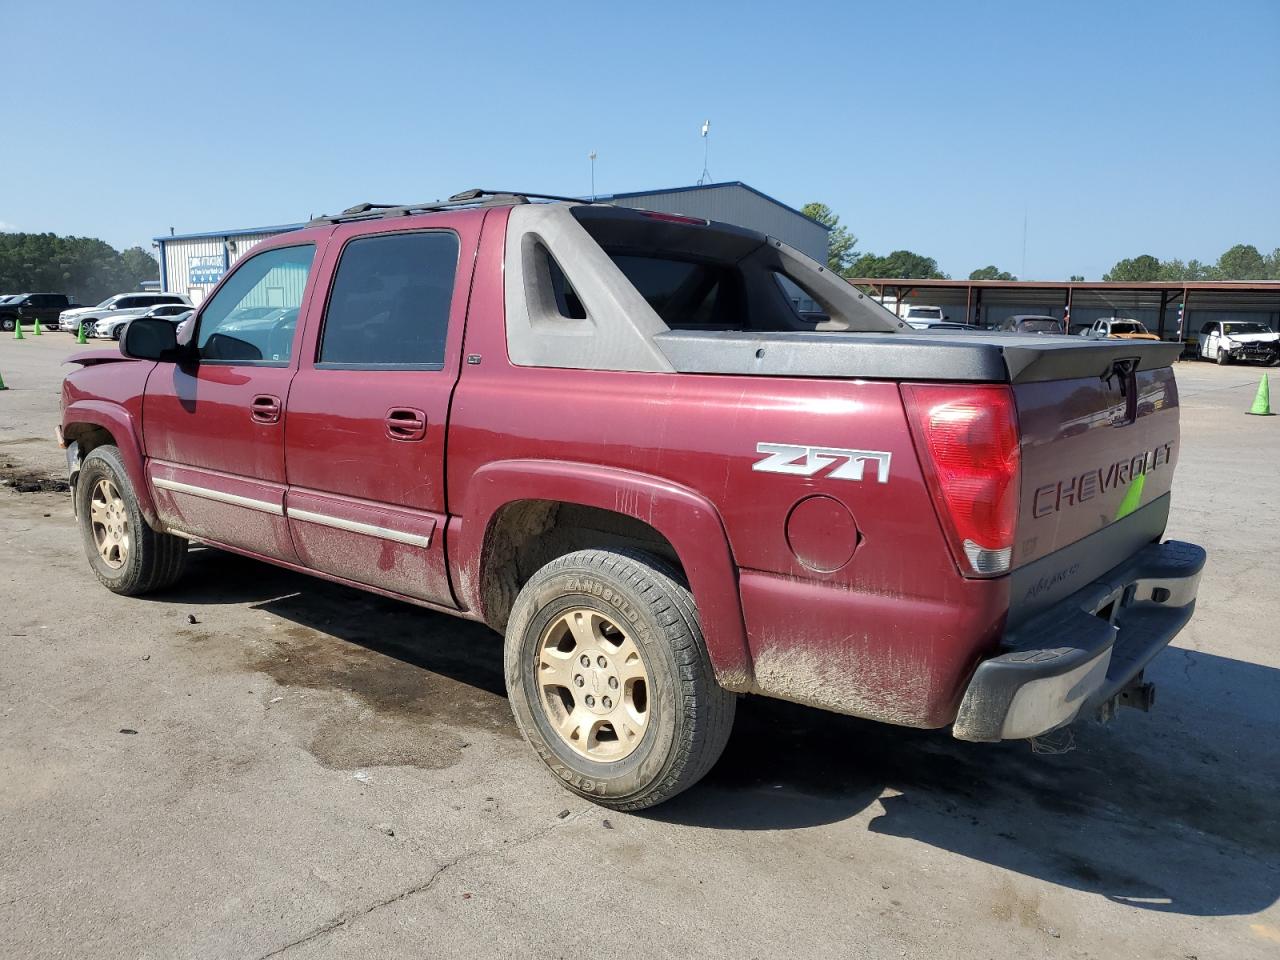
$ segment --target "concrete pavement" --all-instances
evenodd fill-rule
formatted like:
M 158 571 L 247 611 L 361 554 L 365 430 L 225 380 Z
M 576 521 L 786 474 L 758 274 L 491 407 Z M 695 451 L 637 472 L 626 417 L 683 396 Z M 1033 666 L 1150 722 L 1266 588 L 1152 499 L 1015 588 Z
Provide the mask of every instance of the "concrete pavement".
M 1244 417 L 1261 370 L 1180 364 L 1183 402 L 1183 442 L 1169 536 L 1203 543 L 1211 552 L 1196 619 L 1148 673 L 1160 690 L 1155 712 L 1075 729 L 1075 751 L 1037 756 L 1025 744 L 975 745 L 748 697 L 725 758 L 700 787 L 643 816 L 605 812 L 561 790 L 519 738 L 502 692 L 501 639 L 484 628 L 214 551 L 196 549 L 185 581 L 152 599 L 120 599 L 101 588 L 89 573 L 65 494 L 0 492 L 0 908 L 0 955 L 17 957 L 770 956 L 860 957 L 1259 958 L 1280 956 L 1280 597 L 1273 558 L 1280 541 L 1280 419 Z M 63 457 L 52 441 L 62 356 L 77 349 L 63 333 L 0 344 L 0 475 L 58 475 Z

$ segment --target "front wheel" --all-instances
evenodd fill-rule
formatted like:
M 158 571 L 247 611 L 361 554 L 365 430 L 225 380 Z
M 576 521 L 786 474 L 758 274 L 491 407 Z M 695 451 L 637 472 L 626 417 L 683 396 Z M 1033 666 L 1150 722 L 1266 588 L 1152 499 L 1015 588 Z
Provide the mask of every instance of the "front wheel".
M 711 769 L 727 743 L 736 707 L 736 696 L 718 685 L 707 655 L 692 596 L 673 569 L 656 557 L 637 551 L 583 550 L 558 558 L 535 573 L 517 597 L 506 632 L 505 670 L 508 692 L 518 727 L 552 772 L 573 792 L 612 809 L 635 810 L 659 804 L 694 784 Z
M 1220 366 L 1227 366 L 1230 362 L 1230 358 L 1228 353 L 1224 348 L 1219 347 L 1216 353 L 1215 361 Z
M 172 584 L 181 576 L 186 564 L 187 543 L 185 539 L 153 530 L 143 518 L 125 467 L 116 447 L 104 445 L 93 449 L 83 460 L 75 492 L 78 522 L 86 554 L 94 573 L 102 584 L 115 593 L 132 596 L 142 595 Z

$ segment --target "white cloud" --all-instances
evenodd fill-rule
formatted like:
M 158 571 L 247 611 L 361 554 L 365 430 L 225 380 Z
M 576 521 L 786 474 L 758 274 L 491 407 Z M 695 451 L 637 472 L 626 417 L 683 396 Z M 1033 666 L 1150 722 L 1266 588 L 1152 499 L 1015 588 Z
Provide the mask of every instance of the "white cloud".
M 3 220 L 0 220 L 0 232 L 19 232 L 18 226 Z

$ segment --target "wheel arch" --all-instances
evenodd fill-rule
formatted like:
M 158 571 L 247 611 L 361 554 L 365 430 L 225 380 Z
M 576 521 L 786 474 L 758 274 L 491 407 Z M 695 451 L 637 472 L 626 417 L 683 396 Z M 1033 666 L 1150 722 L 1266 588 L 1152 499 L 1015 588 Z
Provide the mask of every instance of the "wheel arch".
M 77 445 L 74 462 L 68 461 L 73 494 L 82 460 L 97 446 L 110 444 L 116 447 L 124 464 L 141 512 L 149 525 L 160 530 L 150 486 L 147 481 L 142 450 L 134 418 L 120 406 L 102 401 L 88 399 L 73 401 L 64 409 L 62 433 L 64 443 L 69 447 L 73 443 Z
M 734 559 L 719 513 L 707 499 L 684 486 L 648 474 L 590 464 L 555 461 L 521 460 L 492 462 L 478 470 L 469 481 L 468 496 L 449 538 L 450 565 L 461 604 L 494 628 L 503 629 L 516 593 L 532 571 L 528 567 L 587 546 L 606 547 L 621 543 L 651 551 L 675 563 L 686 580 L 696 603 L 709 658 L 721 687 L 741 691 L 750 687 L 751 668 Z M 522 551 L 524 545 L 535 545 L 522 562 Z

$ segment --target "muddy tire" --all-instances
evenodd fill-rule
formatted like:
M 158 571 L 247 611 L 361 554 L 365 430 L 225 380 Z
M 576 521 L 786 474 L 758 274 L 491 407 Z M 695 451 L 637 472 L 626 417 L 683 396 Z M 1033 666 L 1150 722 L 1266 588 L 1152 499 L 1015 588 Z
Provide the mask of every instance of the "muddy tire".
M 737 698 L 718 685 L 707 655 L 692 596 L 673 567 L 641 551 L 583 550 L 558 558 L 539 570 L 518 594 L 506 631 L 505 677 L 513 712 L 523 735 L 554 774 L 572 791 L 605 807 L 633 811 L 661 803 L 696 783 L 718 760 L 732 728 Z
M 94 573 L 102 584 L 115 593 L 132 596 L 142 595 L 172 584 L 181 576 L 186 564 L 187 543 L 185 539 L 153 530 L 143 518 L 131 483 L 118 451 L 114 446 L 106 445 L 94 448 L 83 460 L 75 491 L 77 518 L 86 554 Z

